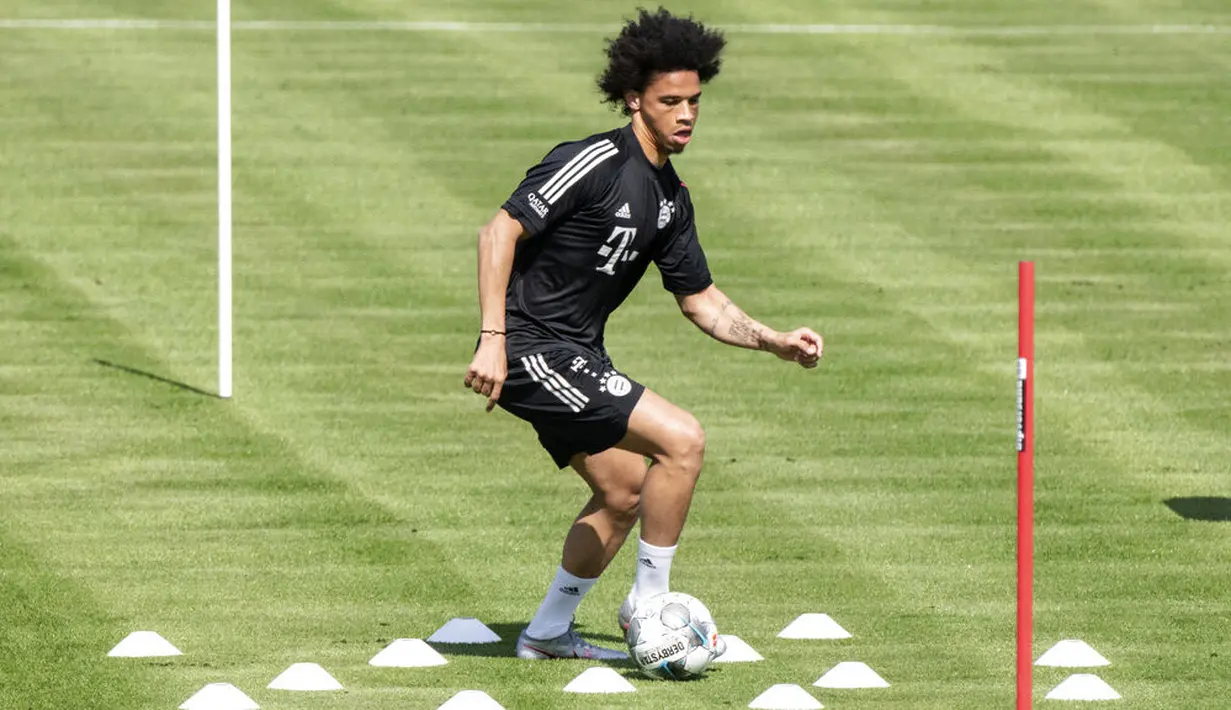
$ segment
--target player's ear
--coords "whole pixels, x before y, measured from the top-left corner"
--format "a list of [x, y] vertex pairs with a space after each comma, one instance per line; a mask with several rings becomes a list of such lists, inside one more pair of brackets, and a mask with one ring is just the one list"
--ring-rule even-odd
[[641, 96], [639, 93], [632, 91], [625, 92], [624, 99], [629, 110], [635, 112], [641, 109]]

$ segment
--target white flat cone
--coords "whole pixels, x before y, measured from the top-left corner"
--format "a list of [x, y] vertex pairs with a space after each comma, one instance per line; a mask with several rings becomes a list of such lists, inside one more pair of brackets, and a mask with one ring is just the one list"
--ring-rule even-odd
[[228, 683], [214, 683], [205, 686], [190, 698], [179, 706], [180, 710], [259, 710], [259, 705], [236, 687]]
[[111, 657], [158, 657], [183, 655], [178, 649], [157, 633], [152, 631], [137, 631], [130, 634], [118, 644], [107, 655]]
[[764, 660], [762, 656], [749, 645], [737, 636], [724, 634], [720, 637], [727, 643], [727, 651], [713, 662], [717, 663], [740, 662], [752, 662]]
[[1046, 695], [1046, 699], [1087, 701], [1110, 700], [1120, 699], [1121, 697], [1114, 689], [1096, 675], [1088, 674], [1075, 674], [1066, 679]]
[[439, 707], [438, 710], [504, 710], [503, 706], [481, 690], [464, 690], [455, 695]]
[[613, 669], [608, 667], [592, 667], [584, 671], [565, 686], [564, 691], [576, 693], [612, 693], [635, 692], [635, 687], [626, 679]]
[[814, 710], [823, 708], [822, 704], [799, 685], [789, 684], [778, 684], [771, 687], [752, 701], [747, 707], [764, 710]]
[[851, 638], [851, 634], [844, 629], [827, 614], [807, 613], [799, 616], [778, 634], [778, 638], [797, 639], [840, 639]]
[[267, 687], [271, 689], [295, 691], [327, 691], [340, 690], [344, 687], [317, 663], [295, 663], [273, 680]]
[[416, 667], [437, 666], [447, 664], [448, 660], [421, 639], [412, 639], [405, 638], [395, 640], [369, 661], [369, 665], [381, 667]]
[[1079, 640], [1062, 640], [1046, 652], [1036, 661], [1035, 665], [1040, 666], [1067, 667], [1086, 667], [1107, 666], [1111, 663], [1093, 648], [1083, 641]]
[[500, 642], [500, 637], [480, 621], [474, 618], [454, 618], [449, 621], [428, 638], [428, 642], [462, 644]]
[[849, 689], [862, 688], [878, 688], [889, 687], [890, 684], [865, 663], [859, 662], [841, 662], [820, 677], [813, 685], [817, 687]]

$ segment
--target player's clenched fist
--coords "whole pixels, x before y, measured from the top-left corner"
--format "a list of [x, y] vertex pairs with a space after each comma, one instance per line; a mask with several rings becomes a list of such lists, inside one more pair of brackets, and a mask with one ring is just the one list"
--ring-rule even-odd
[[485, 335], [468, 369], [463, 385], [469, 389], [488, 398], [486, 410], [491, 412], [499, 399], [502, 387], [507, 377], [507, 358], [503, 340], [500, 336], [490, 337]]
[[779, 357], [785, 360], [792, 360], [808, 369], [816, 367], [823, 354], [823, 340], [820, 335], [808, 328], [799, 328], [784, 335], [782, 347], [777, 353]]

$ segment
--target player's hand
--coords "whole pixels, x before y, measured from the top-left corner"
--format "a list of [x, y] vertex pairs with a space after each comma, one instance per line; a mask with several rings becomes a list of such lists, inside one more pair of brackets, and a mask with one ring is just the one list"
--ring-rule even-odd
[[488, 398], [486, 412], [492, 411], [498, 402], [503, 385], [507, 377], [507, 359], [504, 336], [484, 334], [467, 372], [464, 382], [465, 387]]
[[815, 368], [823, 354], [823, 340], [821, 336], [808, 328], [800, 328], [790, 332], [782, 334], [781, 340], [775, 352], [781, 359], [796, 362], [803, 367], [808, 369]]

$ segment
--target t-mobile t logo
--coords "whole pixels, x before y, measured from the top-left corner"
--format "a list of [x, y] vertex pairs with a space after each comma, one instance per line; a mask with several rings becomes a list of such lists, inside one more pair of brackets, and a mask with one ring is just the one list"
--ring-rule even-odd
[[617, 226], [598, 251], [599, 257], [610, 257], [604, 264], [596, 268], [597, 271], [614, 276], [616, 264], [621, 261], [628, 261], [636, 257], [637, 251], [626, 251], [636, 236], [637, 228]]

